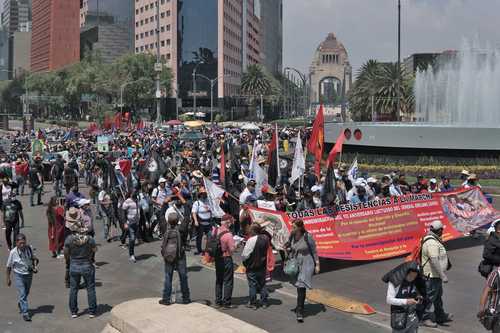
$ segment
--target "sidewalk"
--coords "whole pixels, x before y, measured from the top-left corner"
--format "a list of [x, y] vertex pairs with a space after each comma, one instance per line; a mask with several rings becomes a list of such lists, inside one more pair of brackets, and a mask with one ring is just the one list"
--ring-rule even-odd
[[129, 301], [118, 305], [113, 308], [109, 324], [102, 332], [105, 333], [158, 333], [179, 332], [202, 333], [216, 332], [233, 333], [266, 333], [268, 332], [207, 306], [199, 303], [192, 303], [188, 305], [174, 304], [168, 306], [158, 305], [158, 298], [146, 298]]

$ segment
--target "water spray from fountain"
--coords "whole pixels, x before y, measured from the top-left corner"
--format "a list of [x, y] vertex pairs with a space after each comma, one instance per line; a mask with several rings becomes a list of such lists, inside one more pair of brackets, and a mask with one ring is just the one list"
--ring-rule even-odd
[[500, 127], [500, 50], [489, 47], [481, 48], [480, 43], [464, 41], [460, 51], [438, 58], [434, 66], [422, 71], [417, 72], [415, 83], [416, 115], [418, 120], [423, 122], [445, 124], [452, 124], [476, 127], [482, 126], [493, 127]]

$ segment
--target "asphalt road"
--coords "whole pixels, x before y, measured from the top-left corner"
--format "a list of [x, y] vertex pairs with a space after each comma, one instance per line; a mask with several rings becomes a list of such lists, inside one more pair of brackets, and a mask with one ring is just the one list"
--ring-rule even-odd
[[[137, 264], [128, 263], [128, 251], [120, 248], [118, 242], [108, 243], [102, 241], [102, 225], [96, 220], [97, 235], [96, 239], [100, 246], [96, 258], [99, 268], [96, 272], [98, 310], [99, 316], [93, 320], [84, 314], [76, 319], [71, 319], [68, 307], [68, 290], [64, 286], [64, 260], [51, 258], [48, 252], [47, 225], [45, 214], [46, 206], [30, 208], [26, 195], [21, 199], [25, 208], [26, 226], [23, 231], [35, 249], [41, 261], [39, 274], [35, 276], [29, 300], [34, 320], [28, 324], [21, 320], [16, 307], [16, 289], [6, 287], [3, 275], [0, 279], [0, 333], [23, 332], [100, 332], [107, 322], [112, 307], [127, 300], [146, 297], [160, 297], [163, 284], [163, 264], [159, 252], [160, 242], [149, 243], [136, 247]], [[368, 303], [380, 313], [373, 316], [354, 316], [315, 304], [306, 305], [306, 319], [304, 324], [297, 324], [290, 309], [295, 308], [295, 290], [287, 283], [276, 280], [271, 283], [271, 305], [268, 309], [250, 310], [243, 306], [247, 301], [248, 289], [244, 276], [238, 276], [235, 280], [234, 302], [238, 307], [232, 310], [228, 310], [228, 314], [272, 332], [302, 333], [306, 331], [315, 332], [390, 332], [387, 314], [389, 309], [385, 302], [386, 286], [379, 280], [384, 273], [399, 263], [401, 258], [379, 262], [357, 263], [323, 260], [322, 265], [323, 272], [314, 278], [315, 287], [324, 289]], [[475, 319], [480, 294], [484, 281], [476, 271], [482, 248], [479, 241], [461, 240], [451, 244], [450, 256], [454, 266], [449, 275], [450, 281], [445, 290], [444, 307], [455, 314], [456, 320], [450, 327], [440, 327], [440, 331], [459, 332], [485, 332]], [[189, 282], [193, 300], [210, 304], [213, 300], [215, 277], [214, 271], [201, 265], [198, 258], [190, 254], [188, 258], [189, 270]], [[3, 235], [0, 250], [0, 262], [4, 266], [8, 255]], [[79, 292], [80, 311], [83, 313], [87, 306], [85, 290]], [[45, 193], [44, 202], [48, 201], [50, 193]], [[434, 329], [423, 332], [440, 332]]]

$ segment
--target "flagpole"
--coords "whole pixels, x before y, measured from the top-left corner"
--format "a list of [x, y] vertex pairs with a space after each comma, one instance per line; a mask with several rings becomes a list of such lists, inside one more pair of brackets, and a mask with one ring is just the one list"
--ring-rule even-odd
[[279, 154], [279, 144], [278, 129], [278, 125], [276, 122], [276, 150], [277, 168], [278, 171], [277, 174], [278, 179], [276, 181], [277, 186], [280, 182], [281, 174], [280, 176], [280, 171]]

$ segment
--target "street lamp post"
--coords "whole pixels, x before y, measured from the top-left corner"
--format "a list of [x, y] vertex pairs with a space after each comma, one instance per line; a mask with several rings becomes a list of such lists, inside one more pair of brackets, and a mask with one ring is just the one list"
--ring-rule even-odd
[[[308, 107], [307, 98], [307, 79], [306, 75], [301, 72], [297, 69], [292, 67], [285, 67], [284, 70], [285, 73], [292, 71], [298, 74], [303, 84], [303, 90], [304, 95], [303, 102], [304, 111], [304, 115], [305, 117], [305, 112]], [[287, 84], [288, 86], [288, 81]]]
[[156, 120], [158, 127], [161, 123], [161, 100], [160, 81], [161, 67], [160, 44], [160, 1], [158, 0], [156, 2], [156, 24], [157, 22], [156, 31], [156, 40], [157, 52], [156, 56], [157, 56], [155, 67], [156, 75], [156, 96], [157, 118]]
[[[215, 85], [220, 78], [229, 76], [231, 75], [222, 75], [216, 78], [212, 79], [209, 78], [204, 75], [200, 74], [197, 74], [198, 76], [203, 78], [209, 81], [210, 82], [211, 96], [210, 109], [211, 117], [211, 125], [213, 125], [213, 97], [214, 89]], [[196, 81], [196, 74], [195, 72], [195, 77], [194, 81]]]
[[196, 79], [197, 73], [196, 73], [198, 66], [204, 63], [203, 61], [199, 61], [195, 66], [192, 73], [193, 83], [193, 112], [197, 113], [196, 112], [196, 92]]

